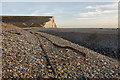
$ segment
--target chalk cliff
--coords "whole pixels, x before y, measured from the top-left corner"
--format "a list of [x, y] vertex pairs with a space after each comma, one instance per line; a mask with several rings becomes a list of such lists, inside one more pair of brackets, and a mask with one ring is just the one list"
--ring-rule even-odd
[[43, 27], [48, 28], [56, 28], [57, 27], [55, 22], [54, 19], [53, 15], [50, 19], [49, 17], [49, 21], [45, 23]]
[[41, 27], [48, 28], [52, 28], [56, 27], [56, 25], [54, 21], [54, 17], [52, 16], [2, 16], [2, 22], [7, 23], [9, 23], [17, 26], [22, 28], [31, 27]]

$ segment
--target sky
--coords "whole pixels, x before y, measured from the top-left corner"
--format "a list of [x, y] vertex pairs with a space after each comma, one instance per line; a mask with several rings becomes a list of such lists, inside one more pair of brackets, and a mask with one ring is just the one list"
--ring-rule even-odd
[[6, 1], [6, 2], [2, 2], [2, 14], [0, 15], [4, 15], [25, 16], [54, 16], [55, 20], [55, 24], [56, 23], [58, 28], [117, 28], [118, 26], [118, 3], [116, 2], [8, 2]]
[[0, 1], [5, 2], [118, 2], [120, 0], [0, 0]]

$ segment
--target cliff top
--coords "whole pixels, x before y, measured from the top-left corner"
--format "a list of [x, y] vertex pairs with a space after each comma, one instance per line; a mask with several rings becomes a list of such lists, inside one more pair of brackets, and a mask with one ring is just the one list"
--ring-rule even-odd
[[51, 17], [52, 18], [54, 17], [52, 16], [2, 16], [2, 22], [9, 23], [10, 23], [17, 26], [22, 28], [23, 27], [43, 27], [45, 23], [49, 21]]

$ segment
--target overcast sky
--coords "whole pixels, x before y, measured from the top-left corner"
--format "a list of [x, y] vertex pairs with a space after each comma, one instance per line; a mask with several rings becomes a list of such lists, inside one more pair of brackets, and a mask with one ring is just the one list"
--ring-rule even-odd
[[11, 15], [28, 16], [54, 16], [57, 27], [62, 28], [84, 28], [89, 27], [91, 28], [96, 27], [96, 28], [100, 27], [109, 28], [114, 27], [112, 28], [117, 28], [118, 22], [118, 3], [112, 2], [3, 2], [2, 5], [2, 15]]

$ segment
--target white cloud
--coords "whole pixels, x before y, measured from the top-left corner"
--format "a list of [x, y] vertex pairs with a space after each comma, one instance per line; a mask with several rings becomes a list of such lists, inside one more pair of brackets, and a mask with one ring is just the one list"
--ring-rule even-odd
[[40, 14], [41, 12], [41, 10], [38, 10], [34, 11], [34, 12], [29, 15], [31, 16], [35, 16]]
[[42, 10], [38, 10], [34, 11], [31, 15], [30, 13], [31, 16], [42, 15], [47, 15], [45, 16], [49, 15], [47, 16], [51, 15], [54, 15], [60, 13], [58, 14], [65, 12], [61, 9], [54, 9], [50, 11], [43, 10], [41, 9]]
[[80, 13], [79, 16], [85, 17], [98, 15], [105, 14], [113, 13], [117, 13], [119, 11], [117, 10], [97, 10], [93, 12]]
[[17, 12], [17, 10], [16, 9], [12, 9], [12, 12]]
[[53, 13], [48, 12], [44, 13], [39, 11], [36, 11], [31, 14], [29, 15], [32, 16], [37, 16], [42, 15], [46, 16], [53, 15]]
[[[106, 14], [110, 14], [114, 13], [117, 14], [118, 13], [117, 6], [118, 8], [118, 3], [111, 3], [113, 4], [100, 5], [92, 6], [88, 6], [85, 8], [91, 9], [95, 9], [95, 11], [91, 11], [83, 13], [77, 14], [81, 17], [85, 17], [96, 16], [100, 16], [101, 15], [102, 16]], [[103, 9], [101, 8], [106, 8], [108, 10]]]
[[92, 20], [96, 18], [94, 18], [74, 18], [77, 20]]
[[50, 15], [54, 14], [49, 12], [48, 13], [44, 13], [41, 15]]
[[106, 10], [101, 13], [117, 13], [119, 11], [117, 10]]
[[118, 7], [118, 3], [113, 3], [111, 4], [102, 5], [90, 6], [85, 7], [91, 9], [95, 9], [108, 8], [117, 8]]
[[43, 14], [50, 15], [59, 14], [64, 13], [64, 10], [62, 9], [52, 9], [54, 10]]

